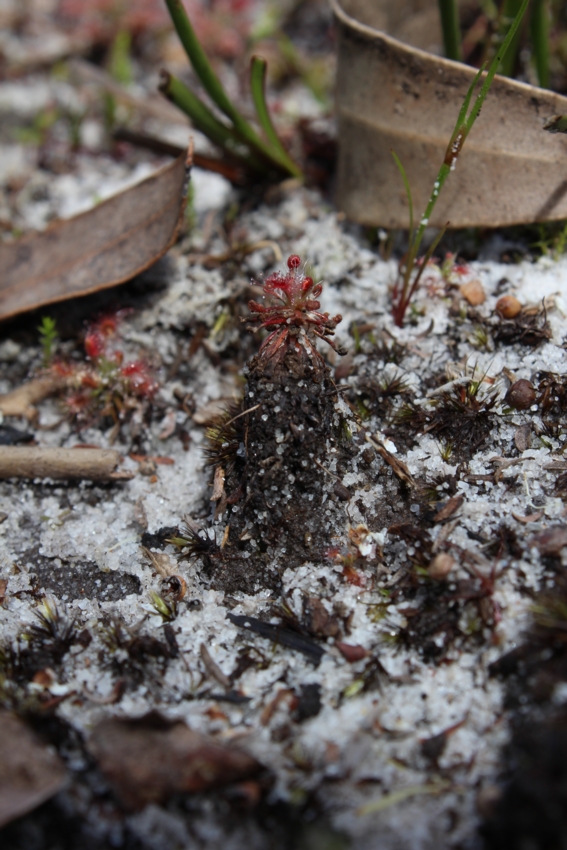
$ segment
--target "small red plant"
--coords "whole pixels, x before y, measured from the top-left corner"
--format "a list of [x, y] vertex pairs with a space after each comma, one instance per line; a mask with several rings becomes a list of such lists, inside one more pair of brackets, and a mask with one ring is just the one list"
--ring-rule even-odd
[[316, 368], [324, 367], [324, 361], [316, 347], [316, 338], [324, 339], [340, 356], [347, 353], [345, 349], [338, 348], [331, 338], [342, 319], [340, 315], [331, 318], [328, 313], [319, 313], [320, 303], [318, 299], [322, 291], [322, 284], [317, 284], [301, 270], [301, 258], [292, 254], [287, 261], [288, 270], [284, 275], [276, 271], [266, 279], [263, 289], [265, 295], [277, 302], [264, 306], [254, 301], [250, 301], [248, 306], [252, 314], [251, 323], [259, 323], [256, 329], [267, 328], [271, 331], [260, 347], [259, 356], [275, 365], [280, 362], [288, 350], [293, 350], [303, 358], [308, 357]]
[[125, 417], [127, 411], [136, 408], [143, 399], [151, 399], [159, 387], [148, 366], [143, 360], [125, 360], [124, 352], [116, 347], [119, 324], [124, 314], [119, 312], [101, 318], [87, 329], [84, 340], [86, 362], [56, 361], [51, 367], [52, 372], [64, 381], [64, 403], [72, 417], [89, 422], [103, 416], [111, 416], [115, 422]]

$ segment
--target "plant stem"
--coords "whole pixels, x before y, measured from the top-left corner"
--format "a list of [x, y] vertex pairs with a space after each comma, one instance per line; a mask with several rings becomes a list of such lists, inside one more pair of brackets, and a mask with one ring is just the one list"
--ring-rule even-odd
[[[505, 55], [502, 55], [499, 70], [502, 75], [512, 77], [516, 65], [519, 47], [520, 32], [516, 31], [514, 37], [513, 42]], [[500, 20], [499, 33], [500, 37], [514, 21], [519, 11], [521, 0], [504, 0]]]
[[233, 154], [251, 168], [256, 171], [267, 172], [268, 168], [264, 161], [250, 154], [238, 135], [230, 127], [218, 120], [209, 108], [196, 95], [174, 76], [163, 70], [159, 89], [172, 102], [190, 117], [195, 127], [204, 134], [215, 144]]
[[438, 0], [442, 27], [445, 56], [450, 59], [458, 61], [462, 61], [461, 37], [457, 5], [456, 0]]
[[534, 0], [531, 18], [531, 37], [534, 60], [538, 77], [540, 87], [545, 88], [549, 88], [550, 81], [549, 64], [549, 43], [550, 15], [549, 0]]
[[286, 173], [291, 173], [297, 176], [301, 174], [297, 166], [290, 172], [288, 157], [282, 157], [280, 152], [266, 144], [257, 134], [241, 113], [235, 107], [227, 95], [220, 81], [212, 68], [191, 24], [181, 0], [165, 0], [176, 30], [191, 63], [203, 86], [215, 104], [231, 121], [236, 132], [246, 144], [267, 160], [273, 166]]
[[282, 143], [274, 127], [267, 105], [265, 97], [265, 84], [267, 64], [263, 57], [253, 56], [251, 60], [250, 75], [250, 88], [259, 123], [263, 130], [273, 150], [277, 151], [282, 160], [287, 163], [288, 170], [297, 176], [301, 176], [301, 171], [289, 156]]

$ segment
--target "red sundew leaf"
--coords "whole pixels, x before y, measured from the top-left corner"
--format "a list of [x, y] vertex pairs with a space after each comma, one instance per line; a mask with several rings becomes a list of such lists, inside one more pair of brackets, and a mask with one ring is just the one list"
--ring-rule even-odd
[[351, 584], [355, 586], [362, 587], [366, 585], [366, 578], [351, 566], [346, 565], [343, 570], [343, 575], [346, 580]]
[[185, 154], [139, 183], [101, 203], [84, 213], [55, 223], [44, 231], [27, 235], [13, 242], [0, 245], [0, 320], [52, 303], [93, 292], [128, 281], [158, 260], [174, 243], [181, 223], [186, 197], [187, 174], [192, 159]]

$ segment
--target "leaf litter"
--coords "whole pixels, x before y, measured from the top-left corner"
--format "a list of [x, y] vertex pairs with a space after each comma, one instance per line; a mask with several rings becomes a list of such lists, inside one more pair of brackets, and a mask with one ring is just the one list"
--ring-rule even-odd
[[[34, 823], [104, 846], [262, 847], [277, 834], [283, 848], [306, 838], [311, 820], [326, 837], [322, 817], [331, 822], [335, 844], [362, 848], [476, 846], [483, 801], [499, 781], [499, 750], [511, 730], [508, 687], [491, 666], [521, 642], [531, 620], [534, 598], [560, 575], [565, 552], [563, 386], [566, 373], [564, 305], [565, 260], [503, 265], [497, 261], [497, 238], [469, 270], [486, 298], [474, 308], [464, 293], [446, 290], [442, 271], [433, 265], [409, 326], [397, 331], [390, 322], [390, 291], [396, 264], [379, 259], [361, 232], [334, 216], [318, 193], [291, 186], [279, 188], [267, 203], [238, 214], [232, 227], [222, 220], [233, 190], [196, 171], [206, 196], [196, 204], [197, 231], [176, 250], [149, 299], [126, 287], [121, 295], [135, 307], [122, 326], [125, 349], [151, 351], [160, 388], [142, 416], [94, 422], [71, 420], [57, 398], [31, 400], [35, 437], [42, 446], [66, 449], [79, 443], [120, 451], [132, 479], [121, 483], [36, 481], [0, 484], [2, 619], [1, 702], [35, 724], [65, 760], [71, 785], [36, 813], [12, 824], [6, 838], [14, 848]], [[300, 550], [276, 539], [269, 554], [272, 577], [235, 567], [222, 498], [232, 492], [207, 463], [207, 430], [220, 406], [238, 405], [245, 387], [239, 372], [258, 348], [240, 323], [264, 276], [279, 270], [277, 256], [301, 253], [315, 281], [323, 280], [322, 310], [344, 316], [335, 336], [352, 353], [348, 370], [329, 352], [338, 392], [332, 408], [346, 425], [337, 437], [350, 451], [319, 459], [314, 478], [323, 485], [317, 528], [302, 530]], [[39, 343], [15, 324], [0, 347], [0, 381], [4, 393], [41, 368]], [[245, 768], [228, 776], [235, 782], [208, 795], [206, 782], [187, 793], [192, 760], [179, 766], [175, 735], [208, 752], [212, 779], [241, 751]], [[508, 406], [506, 394], [520, 380], [535, 387], [534, 409]], [[87, 309], [61, 344], [71, 359], [78, 359], [77, 328], [92, 315]], [[511, 320], [497, 313], [504, 290], [512, 293], [522, 308]], [[559, 670], [542, 683], [561, 703], [562, 653], [555, 653]], [[154, 787], [140, 781], [138, 750], [144, 749]], [[398, 415], [407, 406], [427, 414], [402, 423]], [[548, 604], [539, 620], [562, 619]], [[238, 419], [228, 437], [240, 447]], [[140, 806], [154, 801], [134, 815], [123, 804]], [[73, 302], [58, 312], [58, 328]]]
[[[321, 479], [328, 482], [321, 513], [328, 518], [292, 567], [283, 542], [275, 545], [272, 563], [279, 577], [275, 586], [261, 582], [240, 590], [229, 557], [219, 573], [206, 569], [223, 543], [224, 515], [210, 526], [213, 477], [205, 459], [206, 432], [192, 414], [216, 398], [239, 395], [238, 373], [228, 367], [239, 345], [248, 346], [245, 330], [230, 317], [221, 333], [212, 335], [226, 304], [245, 298], [250, 278], [271, 270], [272, 256], [259, 248], [229, 278], [176, 255], [168, 285], [152, 303], [124, 319], [124, 339], [154, 347], [161, 359], [159, 405], [135, 437], [126, 421], [116, 439], [127, 469], [137, 472], [137, 463], [126, 456], [134, 438], [137, 454], [170, 457], [174, 462], [120, 484], [2, 483], [2, 576], [8, 581], [2, 614], [4, 641], [16, 651], [47, 589], [73, 618], [76, 642], [60, 656], [47, 645], [34, 668], [27, 664], [10, 699], [11, 708], [28, 699], [34, 675], [44, 682], [36, 699], [87, 740], [91, 729], [105, 717], [137, 718], [155, 710], [223, 746], [233, 740], [272, 773], [270, 799], [320, 806], [355, 846], [397, 847], [398, 836], [427, 848], [471, 837], [477, 828], [476, 789], [496, 782], [499, 748], [507, 739], [503, 685], [487, 668], [517, 642], [529, 622], [533, 595], [545, 581], [545, 557], [561, 558], [563, 502], [553, 491], [560, 471], [545, 468], [561, 456], [563, 425], [558, 401], [546, 391], [552, 373], [557, 386], [567, 369], [563, 318], [557, 308], [547, 311], [553, 337], [533, 349], [515, 343], [485, 355], [469, 344], [466, 322], [452, 329], [458, 344], [444, 335], [451, 320], [443, 298], [427, 300], [427, 312], [417, 325], [394, 334], [402, 353], [394, 367], [368, 331], [336, 402], [346, 420], [356, 422], [356, 400], [371, 380], [400, 374], [409, 394], [375, 403], [359, 437], [354, 426], [340, 480], [351, 495], [345, 503], [332, 493], [336, 464], [327, 457]], [[275, 206], [245, 213], [242, 220], [251, 241], [276, 237], [282, 249], [303, 251], [319, 279], [324, 279], [323, 308], [344, 317], [336, 333], [341, 346], [353, 348], [349, 325], [389, 325], [388, 284], [395, 270], [325, 210], [313, 192], [295, 188]], [[421, 424], [406, 437], [394, 419], [407, 397], [417, 405], [429, 399], [429, 386], [463, 377], [456, 390], [443, 390], [432, 415], [455, 397], [459, 403], [448, 408], [457, 417], [474, 364], [475, 374], [491, 378], [485, 389], [494, 413], [461, 457], [442, 459], [440, 437]], [[142, 544], [175, 560], [180, 541], [193, 541], [177, 568], [188, 588], [168, 622], [151, 603], [151, 593], [164, 597], [163, 578], [142, 551]], [[544, 262], [505, 268], [518, 297], [527, 303], [556, 292], [564, 261], [550, 267]], [[150, 828], [166, 843], [173, 822], [190, 843], [186, 818], [173, 804], [166, 802], [127, 821], [140, 841]], [[535, 383], [539, 411], [505, 411], [508, 375]], [[504, 267], [481, 259], [475, 269], [487, 294], [483, 315], [491, 316]], [[422, 759], [422, 741], [460, 722], [434, 766]], [[76, 424], [64, 419], [54, 430], [40, 431], [42, 445], [65, 446], [77, 442]], [[203, 326], [202, 342], [169, 382], [161, 378], [175, 358], [179, 340], [191, 341]], [[427, 578], [428, 565], [441, 552], [455, 560], [446, 580]], [[79, 432], [82, 441], [106, 447], [110, 431], [87, 424]], [[199, 649], [202, 644], [232, 686], [223, 695]], [[89, 591], [64, 578], [87, 560], [91, 566]], [[514, 440], [517, 428], [528, 419], [534, 426], [530, 446], [519, 453]], [[58, 419], [56, 398], [39, 403], [39, 425]], [[494, 453], [519, 461], [494, 477]], [[526, 533], [513, 516], [544, 512]], [[177, 425], [160, 441], [164, 421], [171, 413]], [[45, 576], [50, 561], [58, 577], [55, 591]], [[320, 708], [304, 701], [316, 686]], [[95, 597], [97, 572], [100, 584], [111, 597]], [[178, 427], [190, 434], [188, 445], [179, 438]], [[266, 715], [280, 688], [286, 692]], [[323, 612], [337, 623], [329, 632]], [[433, 318], [433, 334], [420, 335]], [[408, 472], [399, 478], [394, 461]], [[42, 558], [30, 551], [31, 537]]]

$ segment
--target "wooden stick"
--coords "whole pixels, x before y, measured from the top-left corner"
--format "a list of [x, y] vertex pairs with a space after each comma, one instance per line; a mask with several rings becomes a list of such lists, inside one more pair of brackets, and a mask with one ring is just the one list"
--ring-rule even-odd
[[24, 417], [31, 421], [36, 418], [38, 412], [34, 405], [57, 392], [62, 386], [61, 379], [49, 376], [33, 379], [21, 385], [5, 395], [0, 395], [0, 412], [6, 416]]
[[49, 448], [34, 446], [0, 446], [0, 479], [11, 478], [34, 478], [106, 480], [129, 479], [135, 477], [132, 473], [115, 471], [122, 458], [122, 454], [116, 450], [92, 448]]

